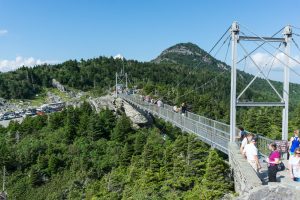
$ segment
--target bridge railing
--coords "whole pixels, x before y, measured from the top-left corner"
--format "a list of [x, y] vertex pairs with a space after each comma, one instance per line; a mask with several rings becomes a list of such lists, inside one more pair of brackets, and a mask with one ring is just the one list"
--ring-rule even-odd
[[[159, 107], [155, 104], [153, 104], [146, 102], [140, 97], [136, 95], [130, 95], [120, 94], [121, 97], [132, 104], [157, 116], [176, 125], [178, 127], [185, 131], [194, 133], [200, 137], [203, 141], [226, 153], [227, 153], [228, 149], [228, 143], [230, 140], [230, 125], [220, 122], [189, 112], [184, 116], [179, 113], [173, 111], [173, 107], [169, 105], [165, 104], [161, 107]], [[257, 135], [258, 140], [257, 143], [257, 147], [260, 153], [265, 156], [269, 154], [268, 144], [274, 141], [270, 139], [259, 135]], [[240, 129], [236, 128], [236, 136], [239, 136]]]
[[201, 140], [207, 143], [225, 153], [228, 153], [228, 144], [230, 137], [228, 130], [229, 130], [229, 126], [223, 123], [203, 117], [190, 112], [185, 115], [181, 115], [181, 114], [173, 111], [173, 107], [164, 103], [164, 107], [159, 107], [155, 104], [153, 104], [143, 101], [139, 96], [133, 95], [127, 95], [121, 94], [120, 96], [128, 102], [161, 118], [172, 123], [184, 131], [191, 132], [199, 136]]
[[259, 153], [266, 157], [268, 156], [270, 152], [269, 147], [268, 145], [274, 142], [274, 140], [264, 137], [260, 135], [257, 135], [257, 147], [259, 151]]

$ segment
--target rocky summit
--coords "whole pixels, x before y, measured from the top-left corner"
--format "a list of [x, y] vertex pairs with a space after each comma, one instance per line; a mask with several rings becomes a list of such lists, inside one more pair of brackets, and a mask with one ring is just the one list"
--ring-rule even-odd
[[152, 61], [152, 62], [157, 63], [170, 63], [182, 65], [185, 65], [193, 67], [214, 67], [223, 69], [227, 69], [228, 67], [226, 64], [219, 61], [214, 58], [205, 51], [199, 47], [195, 44], [191, 43], [179, 43], [164, 50], [158, 57], [153, 60]]

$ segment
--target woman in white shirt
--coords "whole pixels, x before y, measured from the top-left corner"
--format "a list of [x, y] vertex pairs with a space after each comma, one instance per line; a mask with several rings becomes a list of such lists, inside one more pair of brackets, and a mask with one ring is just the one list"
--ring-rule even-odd
[[290, 157], [289, 162], [289, 166], [290, 176], [294, 181], [299, 182], [300, 182], [300, 148], [296, 148], [294, 152], [294, 155]]

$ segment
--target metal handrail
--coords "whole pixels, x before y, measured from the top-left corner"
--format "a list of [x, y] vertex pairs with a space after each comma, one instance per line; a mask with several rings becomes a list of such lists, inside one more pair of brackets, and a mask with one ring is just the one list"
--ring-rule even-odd
[[[173, 124], [187, 132], [191, 132], [197, 135], [205, 142], [210, 144], [214, 147], [220, 150], [225, 153], [228, 153], [228, 148], [227, 148], [229, 140], [229, 133], [225, 130], [216, 127], [218, 126], [221, 127], [225, 126], [216, 121], [211, 120], [207, 118], [204, 119], [192, 113], [188, 113], [186, 116], [182, 116], [182, 115], [173, 111], [171, 106], [165, 104], [164, 107], [158, 107], [152, 104], [143, 101], [135, 96], [121, 95], [122, 98], [131, 103], [139, 107], [144, 110], [173, 123]], [[190, 117], [190, 115], [194, 115], [194, 118], [198, 118], [198, 121]]]
[[[171, 122], [178, 127], [184, 130], [184, 131], [191, 132], [197, 135], [205, 142], [215, 147], [225, 153], [228, 153], [228, 149], [227, 147], [230, 140], [230, 136], [229, 129], [230, 131], [230, 126], [222, 122], [220, 122], [189, 112], [184, 116], [179, 113], [174, 112], [172, 106], [166, 104], [162, 107], [155, 106], [155, 105], [144, 101], [135, 95], [128, 95], [120, 94], [120, 97], [146, 111], [166, 120]], [[257, 147], [260, 153], [265, 156], [269, 154], [268, 144], [269, 144], [275, 141], [260, 135], [257, 135], [258, 140], [257, 143]], [[239, 129], [237, 127], [235, 132], [239, 133]]]

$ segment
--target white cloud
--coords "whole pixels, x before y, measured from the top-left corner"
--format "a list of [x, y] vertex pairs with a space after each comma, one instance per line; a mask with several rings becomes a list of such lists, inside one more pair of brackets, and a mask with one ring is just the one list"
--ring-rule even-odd
[[[269, 54], [259, 52], [252, 55], [252, 58], [260, 68], [262, 68], [266, 66], [268, 68], [271, 66], [273, 61], [274, 61], [272, 69], [277, 70], [282, 70], [285, 65], [284, 64], [286, 61], [286, 55], [282, 52], [277, 53], [275, 57], [276, 57], [276, 59], [272, 59], [274, 58]], [[298, 64], [295, 60], [299, 61], [297, 62], [300, 62], [300, 56], [298, 55], [294, 56], [290, 60], [290, 65], [288, 65], [292, 68], [300, 67], [299, 63]], [[251, 62], [251, 66], [254, 67], [254, 66], [253, 62], [248, 59], [247, 63]]]
[[4, 35], [8, 33], [8, 30], [4, 29], [0, 29], [0, 36]]
[[32, 57], [26, 58], [25, 58], [21, 56], [18, 56], [14, 59], [16, 60], [0, 60], [0, 70], [1, 72], [5, 72], [15, 70], [21, 67], [21, 66], [25, 66], [32, 67], [37, 65], [46, 64], [44, 63], [51, 64], [59, 63], [59, 61], [50, 60], [46, 60], [36, 59]]

